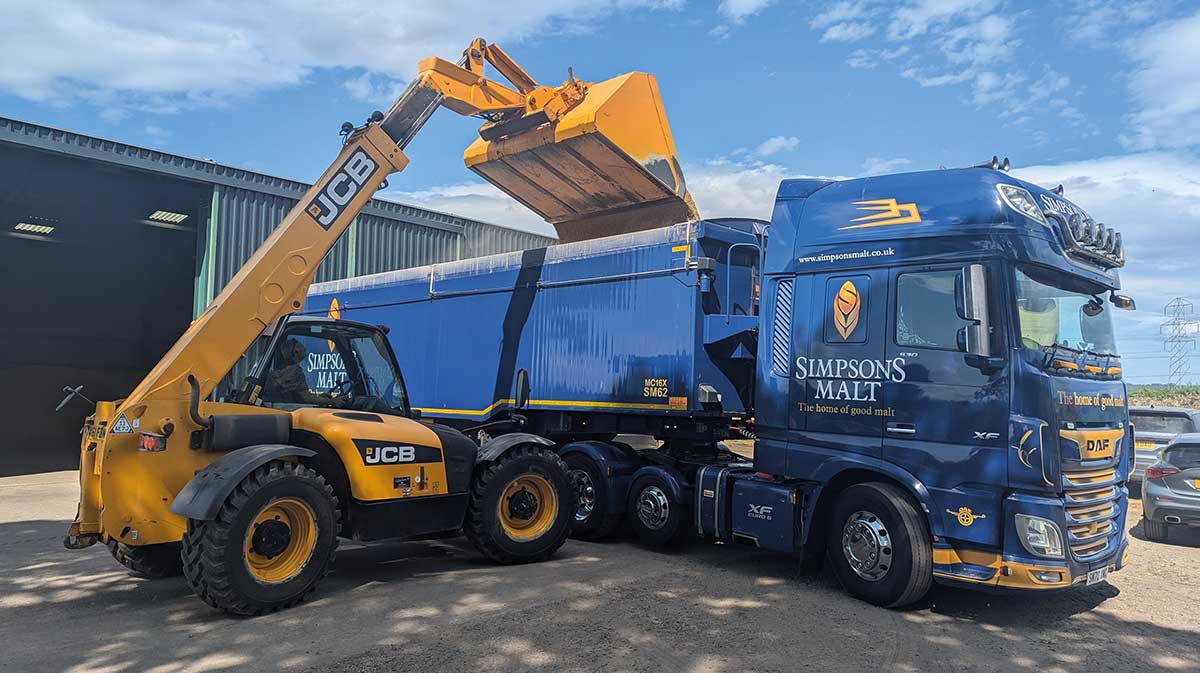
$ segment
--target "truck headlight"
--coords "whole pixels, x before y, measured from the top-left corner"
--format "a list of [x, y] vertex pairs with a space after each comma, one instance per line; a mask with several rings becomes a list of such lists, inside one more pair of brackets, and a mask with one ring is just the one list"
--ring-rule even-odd
[[1043, 518], [1021, 514], [1017, 514], [1015, 518], [1018, 536], [1026, 550], [1035, 555], [1050, 558], [1063, 558], [1063, 545], [1061, 532], [1057, 525], [1053, 522]]
[[1047, 220], [1031, 194], [1023, 188], [1014, 185], [1002, 183], [995, 185], [1005, 203], [1011, 208], [1019, 213], [1048, 226]]

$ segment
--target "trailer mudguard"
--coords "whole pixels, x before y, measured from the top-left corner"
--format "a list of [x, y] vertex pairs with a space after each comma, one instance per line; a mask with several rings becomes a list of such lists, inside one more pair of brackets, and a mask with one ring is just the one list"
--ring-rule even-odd
[[531, 433], [509, 433], [492, 438], [483, 443], [480, 448], [476, 464], [487, 462], [494, 460], [513, 447], [524, 444], [536, 444], [549, 447], [554, 447], [555, 443], [548, 439]]
[[672, 501], [689, 507], [693, 505], [692, 498], [692, 486], [681, 473], [671, 468], [659, 465], [648, 465], [636, 471], [631, 480], [631, 487], [635, 487], [642, 477], [652, 474], [660, 475], [670, 488]]
[[632, 475], [645, 463], [639, 459], [634, 459], [619, 447], [607, 442], [590, 440], [567, 443], [559, 451], [559, 455], [565, 459], [572, 454], [584, 454], [596, 463], [605, 479], [605, 486], [611, 496], [607, 498], [607, 512], [612, 513], [623, 513], [626, 509], [629, 488], [632, 482]]
[[316, 452], [310, 449], [285, 444], [261, 444], [242, 448], [226, 453], [196, 474], [175, 497], [169, 509], [174, 513], [190, 519], [211, 520], [215, 518], [225, 500], [239, 482], [260, 466], [278, 458], [294, 457], [307, 458], [316, 456]]

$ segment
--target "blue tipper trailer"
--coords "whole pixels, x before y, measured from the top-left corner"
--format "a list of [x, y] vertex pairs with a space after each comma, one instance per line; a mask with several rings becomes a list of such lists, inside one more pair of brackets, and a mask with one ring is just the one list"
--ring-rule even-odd
[[343, 318], [394, 327], [389, 336], [401, 365], [410, 398], [426, 417], [480, 423], [516, 405], [517, 371], [528, 371], [530, 397], [523, 410], [545, 412], [526, 430], [552, 435], [588, 425], [597, 436], [619, 433], [661, 434], [680, 418], [708, 417], [714, 425], [744, 414], [752, 404], [758, 271], [764, 222], [745, 219], [706, 220], [606, 238], [366, 276], [315, 285], [308, 303], [309, 310], [339, 312]]
[[[1134, 303], [1118, 293], [1125, 250], [1119, 233], [1098, 223], [1062, 194], [1013, 177], [995, 160], [982, 166], [844, 180], [787, 180], [781, 184], [770, 223], [748, 219], [704, 220], [618, 236], [314, 285], [305, 311], [387, 326], [413, 405], [428, 419], [457, 427], [475, 438], [554, 446], [570, 468], [579, 495], [573, 534], [589, 540], [605, 536], [623, 519], [646, 542], [662, 544], [689, 527], [705, 538], [797, 553], [809, 568], [827, 557], [845, 588], [862, 599], [888, 607], [916, 602], [934, 582], [976, 589], [1040, 591], [1100, 582], [1127, 563], [1126, 519], [1131, 442], [1125, 391], [1110, 315]], [[730, 453], [726, 440], [753, 438], [752, 461]], [[626, 433], [654, 438], [636, 449], [620, 440]]]

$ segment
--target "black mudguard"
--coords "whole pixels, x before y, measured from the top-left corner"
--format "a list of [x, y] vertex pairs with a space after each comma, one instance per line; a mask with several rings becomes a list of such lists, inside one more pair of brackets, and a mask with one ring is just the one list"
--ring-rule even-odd
[[316, 452], [310, 449], [285, 444], [261, 444], [242, 448], [226, 453], [195, 475], [176, 496], [170, 507], [171, 512], [190, 519], [211, 520], [215, 518], [223, 503], [238, 483], [260, 466], [276, 459], [288, 457], [299, 457], [306, 458], [315, 456]]
[[510, 433], [489, 439], [480, 446], [477, 463], [483, 463], [492, 461], [498, 458], [508, 450], [518, 445], [535, 444], [553, 448], [556, 444], [549, 439], [530, 433]]

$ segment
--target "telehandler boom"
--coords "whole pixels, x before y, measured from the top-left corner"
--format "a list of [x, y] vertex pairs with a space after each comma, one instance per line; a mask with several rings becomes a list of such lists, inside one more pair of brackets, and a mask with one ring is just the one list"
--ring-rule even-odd
[[[479, 445], [450, 427], [422, 422], [410, 403], [385, 330], [366, 323], [297, 316], [320, 261], [387, 178], [409, 164], [403, 150], [439, 106], [487, 120], [465, 157], [470, 168], [543, 215], [568, 239], [630, 227], [658, 226], [655, 216], [675, 221], [694, 217], [653, 77], [636, 72], [594, 85], [570, 78], [559, 87], [540, 86], [497, 47], [477, 38], [457, 64], [434, 57], [421, 62], [419, 74], [384, 115], [376, 111], [364, 125], [343, 124], [344, 146], [325, 172], [193, 324], [124, 400], [98, 402], [82, 428], [80, 508], [64, 542], [71, 549], [105, 541], [118, 561], [143, 576], [184, 574], [197, 595], [214, 607], [238, 614], [256, 614], [294, 605], [313, 589], [331, 564], [338, 535], [362, 540], [445, 536], [462, 531], [487, 556], [504, 564], [546, 559], [566, 540], [574, 513], [575, 492], [563, 464], [545, 438], [516, 432]], [[251, 366], [245, 380], [218, 388], [241, 361]], [[484, 62], [491, 63], [516, 89], [483, 77]]]

